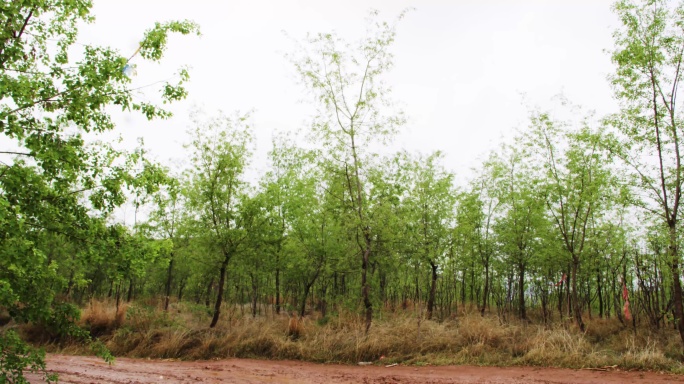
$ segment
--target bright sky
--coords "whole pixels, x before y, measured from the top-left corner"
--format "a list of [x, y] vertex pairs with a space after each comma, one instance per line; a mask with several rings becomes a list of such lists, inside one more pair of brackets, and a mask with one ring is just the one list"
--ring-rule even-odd
[[561, 92], [571, 101], [603, 114], [615, 110], [607, 77], [613, 69], [607, 50], [612, 46], [612, 32], [617, 24], [609, 0], [357, 0], [335, 1], [307, 0], [251, 0], [247, 1], [175, 0], [115, 1], [95, 0], [96, 22], [82, 29], [79, 42], [116, 46], [125, 56], [133, 53], [143, 32], [157, 21], [189, 18], [200, 24], [203, 37], [173, 37], [162, 65], [139, 65], [134, 84], [141, 85], [171, 77], [179, 66], [189, 65], [191, 77], [188, 101], [172, 105], [175, 116], [172, 120], [149, 123], [133, 114], [115, 114], [125, 143], [135, 144], [137, 137], [144, 137], [146, 145], [161, 162], [185, 157], [182, 143], [187, 141], [188, 113], [192, 106], [200, 105], [209, 115], [220, 108], [226, 112], [254, 110], [252, 121], [257, 137], [257, 155], [253, 163], [259, 172], [266, 167], [265, 154], [270, 148], [272, 133], [282, 130], [293, 131], [306, 129], [314, 110], [284, 54], [293, 51], [292, 38], [301, 39], [307, 33], [337, 31], [341, 36], [353, 39], [362, 35], [365, 29], [364, 19], [370, 8], [379, 9], [381, 19], [392, 20], [406, 7], [415, 7], [398, 26], [396, 42], [392, 49], [395, 56], [395, 67], [385, 80], [393, 89], [393, 99], [402, 105], [409, 120], [396, 141], [396, 147], [425, 153], [439, 149], [446, 154], [445, 166], [457, 173], [458, 184], [463, 184], [464, 176], [515, 129], [525, 125], [529, 106], [548, 106], [551, 99]]

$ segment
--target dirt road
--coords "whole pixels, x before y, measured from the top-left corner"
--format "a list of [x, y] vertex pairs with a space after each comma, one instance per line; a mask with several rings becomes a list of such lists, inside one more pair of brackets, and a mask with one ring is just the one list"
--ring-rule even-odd
[[[188, 362], [143, 360], [120, 358], [111, 367], [98, 358], [60, 355], [49, 355], [47, 368], [60, 374], [60, 383], [98, 384], [102, 383], [135, 384], [160, 383], [169, 384], [192, 383], [227, 383], [236, 384], [269, 383], [318, 383], [333, 384], [352, 383], [379, 384], [400, 383], [404, 384], [419, 383], [441, 384], [446, 383], [498, 384], [547, 383], [559, 384], [572, 383], [620, 384], [627, 383], [659, 384], [670, 383], [684, 383], [684, 376], [644, 372], [602, 371], [520, 367], [505, 368], [460, 366], [436, 367], [386, 366], [360, 366], [324, 365], [291, 361], [275, 361], [232, 359], [217, 361], [206, 361]], [[37, 384], [42, 381], [35, 376], [31, 376], [31, 383]]]

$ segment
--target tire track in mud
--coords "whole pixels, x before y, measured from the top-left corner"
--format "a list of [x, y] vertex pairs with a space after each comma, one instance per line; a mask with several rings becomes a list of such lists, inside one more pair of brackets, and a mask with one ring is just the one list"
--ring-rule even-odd
[[[108, 365], [100, 359], [93, 357], [58, 355], [47, 355], [48, 370], [60, 374], [60, 383], [71, 384], [139, 384], [162, 383], [167, 384], [218, 383], [241, 384], [272, 383], [286, 384], [294, 383], [348, 384], [352, 383], [377, 384], [444, 384], [453, 383], [476, 384], [612, 384], [635, 383], [651, 384], [684, 383], [684, 376], [657, 373], [653, 372], [599, 371], [528, 367], [510, 367], [506, 368], [463, 366], [425, 367], [397, 366], [389, 368], [381, 366], [353, 366], [317, 364], [293, 361], [282, 361], [231, 359], [216, 361], [183, 361], [118, 358], [114, 365]], [[30, 382], [36, 384], [43, 382], [39, 375], [28, 375]]]

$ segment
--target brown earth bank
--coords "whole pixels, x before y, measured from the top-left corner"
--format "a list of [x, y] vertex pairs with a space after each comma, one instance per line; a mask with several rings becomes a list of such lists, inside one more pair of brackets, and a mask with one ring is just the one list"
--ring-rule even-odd
[[[395, 366], [387, 367], [383, 365], [361, 366], [327, 365], [293, 361], [280, 361], [237, 359], [187, 362], [183, 361], [118, 358], [113, 365], [109, 365], [99, 358], [67, 355], [47, 355], [48, 370], [59, 374], [60, 383], [88, 384], [95, 383], [139, 384], [156, 383], [174, 384], [187, 383], [232, 383], [236, 384], [259, 383], [375, 383], [379, 384], [400, 383], [404, 384], [419, 383], [429, 383], [433, 384], [454, 383], [502, 384], [543, 383], [565, 384], [574, 383], [604, 383], [608, 384], [629, 383], [684, 383], [684, 376], [651, 372], [607, 370], [581, 370], [529, 367], [510, 367], [440, 366]], [[43, 382], [38, 375], [31, 374], [27, 377], [32, 384]]]

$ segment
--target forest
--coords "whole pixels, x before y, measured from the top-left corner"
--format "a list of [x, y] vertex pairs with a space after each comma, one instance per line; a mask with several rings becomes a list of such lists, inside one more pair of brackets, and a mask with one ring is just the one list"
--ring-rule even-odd
[[[350, 362], [376, 360], [382, 356], [401, 362], [561, 365], [618, 365], [643, 369], [681, 370], [684, 357], [684, 309], [682, 300], [680, 207], [684, 182], [684, 124], [678, 96], [684, 61], [684, 5], [662, 0], [619, 0], [612, 7], [621, 24], [614, 34], [610, 82], [621, 111], [602, 117], [563, 98], [557, 111], [530, 109], [526, 126], [486, 156], [471, 179], [458, 183], [440, 151], [426, 154], [386, 150], [407, 121], [384, 78], [393, 66], [392, 46], [404, 14], [387, 22], [372, 13], [368, 35], [351, 43], [330, 32], [310, 34], [287, 59], [314, 112], [301, 129], [309, 140], [301, 142], [285, 134], [273, 136], [268, 169], [254, 182], [247, 173], [255, 146], [249, 113], [194, 112], [186, 141], [187, 167], [179, 169], [153, 161], [144, 146], [124, 151], [106, 141], [90, 140], [115, 128], [112, 108], [144, 115], [147, 119], [172, 119], [170, 104], [186, 97], [190, 73], [182, 68], [174, 82], [158, 84], [159, 102], [140, 101], [131, 87], [131, 59], [112, 47], [86, 46], [77, 61], [70, 55], [81, 23], [91, 21], [91, 1], [15, 0], [0, 5], [0, 130], [4, 138], [0, 168], [0, 382], [23, 383], [23, 372], [44, 370], [45, 349], [95, 352], [110, 362], [114, 355], [191, 358], [240, 356]], [[143, 35], [135, 60], [162, 61], [170, 34], [200, 35], [200, 27], [190, 20], [157, 23]], [[125, 225], [113, 212], [125, 203], [135, 206], [135, 225]]]

